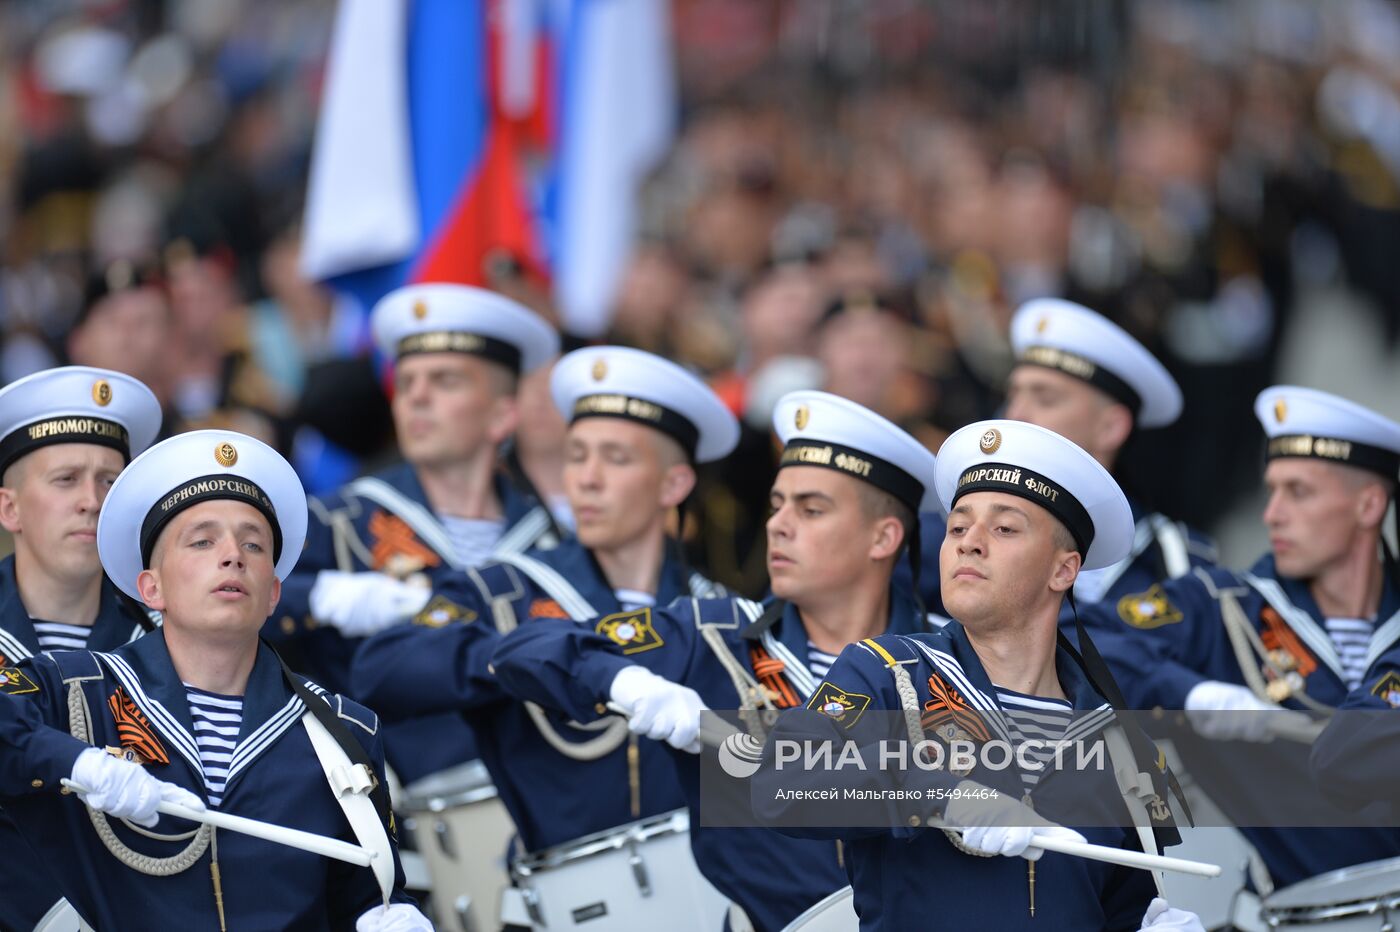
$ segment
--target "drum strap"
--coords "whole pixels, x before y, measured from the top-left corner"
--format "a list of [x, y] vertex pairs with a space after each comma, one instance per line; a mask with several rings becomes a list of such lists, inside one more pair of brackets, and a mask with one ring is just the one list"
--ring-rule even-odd
[[392, 837], [393, 817], [387, 789], [376, 776], [372, 760], [362, 745], [353, 737], [325, 699], [313, 692], [305, 682], [294, 674], [274, 649], [285, 680], [307, 710], [301, 719], [331, 789], [361, 846], [375, 855], [370, 865], [387, 906], [393, 891], [395, 871]]
[[1148, 521], [1159, 549], [1167, 578], [1172, 579], [1183, 577], [1192, 571], [1186, 538], [1179, 526], [1163, 515], [1153, 514], [1148, 517]]
[[[1154, 801], [1158, 806], [1162, 804], [1150, 777], [1140, 771], [1128, 740], [1120, 726], [1112, 725], [1104, 730], [1104, 738], [1121, 794], [1137, 831], [1144, 854], [1161, 854], [1147, 809], [1147, 800]], [[1151, 873], [1159, 896], [1165, 897], [1163, 872], [1154, 869]]]
[[393, 892], [395, 876], [395, 865], [392, 846], [387, 829], [370, 797], [379, 787], [379, 782], [372, 771], [362, 764], [354, 764], [312, 709], [311, 703], [320, 702], [319, 697], [307, 701], [308, 710], [301, 719], [327, 780], [359, 843], [374, 855], [370, 865], [380, 889], [384, 904], [388, 905]]

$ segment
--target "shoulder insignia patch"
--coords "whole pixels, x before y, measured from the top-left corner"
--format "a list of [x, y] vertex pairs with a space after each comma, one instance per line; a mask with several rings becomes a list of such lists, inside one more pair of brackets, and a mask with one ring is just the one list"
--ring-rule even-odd
[[139, 764], [153, 763], [166, 764], [170, 763], [168, 755], [145, 716], [122, 688], [118, 687], [109, 698], [108, 707], [113, 717], [121, 743], [121, 749], [107, 748], [108, 752]]
[[643, 608], [633, 611], [613, 614], [600, 619], [595, 628], [596, 633], [606, 636], [616, 644], [622, 647], [624, 655], [630, 655], [661, 647], [665, 643], [655, 630], [651, 618], [651, 608]]
[[36, 683], [22, 671], [16, 667], [6, 666], [0, 668], [0, 694], [13, 695], [22, 695], [40, 692]]
[[529, 607], [528, 613], [531, 618], [569, 619], [569, 615], [556, 600], [549, 598], [540, 598], [534, 600]]
[[455, 622], [468, 623], [477, 620], [477, 612], [460, 605], [441, 595], [436, 595], [429, 602], [413, 619], [413, 624], [433, 628], [439, 628]]
[[1400, 707], [1400, 674], [1391, 671], [1381, 678], [1371, 690], [1371, 694], [1385, 700], [1390, 707]]
[[1183, 615], [1169, 600], [1160, 584], [1154, 584], [1146, 592], [1126, 595], [1117, 602], [1117, 610], [1121, 619], [1130, 626], [1140, 629], [1150, 629], [1179, 622], [1183, 619]]
[[871, 702], [871, 696], [846, 691], [829, 682], [823, 681], [810, 700], [806, 708], [823, 713], [848, 729], [854, 726]]

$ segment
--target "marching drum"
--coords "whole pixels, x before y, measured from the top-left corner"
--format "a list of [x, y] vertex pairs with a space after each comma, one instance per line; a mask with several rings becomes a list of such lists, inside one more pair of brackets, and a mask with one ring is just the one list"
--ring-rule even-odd
[[853, 906], [853, 890], [849, 886], [834, 892], [809, 908], [785, 928], [782, 932], [858, 932], [859, 920]]
[[501, 893], [510, 885], [505, 867], [506, 849], [514, 833], [514, 826], [481, 761], [469, 761], [423, 778], [405, 787], [402, 808], [409, 816], [409, 826], [431, 879], [431, 896], [437, 927], [444, 930], [460, 928], [462, 932], [485, 932], [499, 928]]
[[688, 812], [681, 809], [608, 830], [514, 861], [510, 869], [523, 896], [533, 929], [547, 930], [576, 929], [666, 929], [670, 932], [714, 932], [722, 926], [729, 902], [702, 877], [691, 855]]
[[1280, 890], [1262, 900], [1261, 917], [1269, 928], [1315, 928], [1333, 932], [1387, 932], [1396, 928], [1396, 922], [1400, 920], [1400, 857], [1330, 871]]

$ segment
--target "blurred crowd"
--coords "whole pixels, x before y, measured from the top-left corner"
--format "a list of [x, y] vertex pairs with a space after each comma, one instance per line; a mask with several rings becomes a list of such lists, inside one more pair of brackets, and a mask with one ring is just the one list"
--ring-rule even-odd
[[[1279, 347], [1300, 304], [1321, 288], [1345, 287], [1367, 301], [1393, 344], [1400, 334], [1400, 120], [1400, 11], [1387, 0], [1143, 0], [673, 0], [683, 113], [675, 147], [643, 191], [643, 235], [618, 297], [611, 340], [661, 352], [706, 374], [747, 424], [739, 453], [706, 475], [692, 512], [695, 555], [714, 577], [750, 593], [763, 587], [761, 535], [773, 449], [766, 424], [775, 399], [794, 387], [824, 387], [884, 413], [935, 447], [952, 428], [996, 412], [1011, 361], [1006, 324], [1021, 301], [1051, 294], [1076, 299], [1114, 318], [1168, 364], [1185, 391], [1186, 414], [1175, 426], [1136, 437], [1119, 465], [1126, 486], [1151, 506], [1208, 529], [1240, 489], [1257, 481], [1259, 440], [1249, 403], [1274, 376]], [[0, 381], [65, 361], [123, 369], [151, 384], [167, 408], [168, 431], [215, 423], [262, 435], [289, 452], [312, 490], [327, 489], [393, 450], [360, 308], [297, 275], [298, 222], [333, 6], [331, 0], [10, 0], [0, 11]], [[548, 462], [552, 420], [521, 442], [527, 461]]]

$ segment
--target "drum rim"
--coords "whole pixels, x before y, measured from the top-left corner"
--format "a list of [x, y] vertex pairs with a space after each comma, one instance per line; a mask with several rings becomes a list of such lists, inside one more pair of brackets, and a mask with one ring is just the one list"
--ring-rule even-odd
[[1327, 921], [1400, 910], [1400, 894], [1389, 894], [1375, 899], [1346, 901], [1342, 903], [1313, 906], [1261, 908], [1261, 917], [1272, 926], [1284, 923]]
[[516, 859], [510, 865], [510, 874], [524, 880], [535, 873], [559, 867], [570, 862], [621, 848], [630, 843], [650, 840], [664, 835], [689, 833], [689, 812], [685, 807], [608, 829]]
[[853, 900], [853, 886], [847, 885], [829, 894], [811, 906], [785, 926], [785, 930], [800, 930], [803, 923], [827, 910], [834, 904], [843, 900], [849, 899]]
[[[457, 764], [421, 778], [403, 787], [401, 808], [407, 813], [438, 813], [454, 808], [488, 800], [499, 795], [497, 790], [484, 763], [478, 759]], [[440, 786], [423, 784], [441, 777], [446, 774], [451, 774], [452, 778], [441, 782], [455, 785]]]
[[[1400, 857], [1356, 864], [1326, 872], [1276, 891], [1260, 902], [1261, 916], [1294, 919], [1334, 919], [1367, 914], [1384, 909], [1400, 909]], [[1336, 901], [1292, 904], [1280, 903], [1278, 898], [1305, 885], [1305, 890], [1323, 890], [1332, 882], [1387, 873], [1396, 873], [1396, 887], [1365, 897]]]

